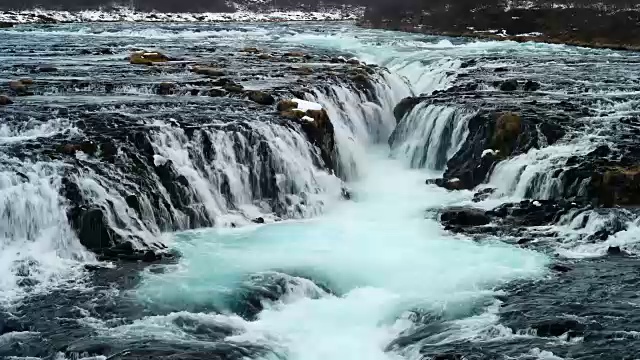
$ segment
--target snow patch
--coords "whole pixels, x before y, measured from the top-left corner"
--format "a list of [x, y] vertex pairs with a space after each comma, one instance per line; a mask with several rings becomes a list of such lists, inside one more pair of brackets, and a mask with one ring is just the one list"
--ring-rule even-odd
[[482, 152], [481, 157], [485, 157], [486, 155], [490, 154], [494, 156], [498, 154], [499, 152], [498, 150], [490, 149], [486, 149]]
[[167, 163], [168, 159], [160, 155], [156, 155], [158, 154], [154, 155], [153, 156], [154, 164], [156, 167], [163, 166]]
[[40, 9], [16, 11], [0, 11], [0, 22], [19, 24], [50, 22], [66, 23], [87, 22], [201, 22], [205, 23], [212, 22], [263, 22], [286, 21], [333, 21], [356, 20], [363, 11], [358, 8], [349, 8], [345, 7], [320, 11], [279, 11], [263, 12], [241, 11], [226, 13], [176, 13], [142, 12], [123, 8], [107, 11], [100, 10], [68, 11], [44, 10]]
[[314, 119], [308, 116], [304, 116], [303, 118], [302, 116], [302, 120], [309, 122], [314, 122]]
[[322, 106], [318, 103], [308, 101], [299, 99], [293, 99], [291, 100], [297, 104], [297, 109], [293, 109], [295, 110], [299, 110], [305, 112], [309, 110], [323, 110]]

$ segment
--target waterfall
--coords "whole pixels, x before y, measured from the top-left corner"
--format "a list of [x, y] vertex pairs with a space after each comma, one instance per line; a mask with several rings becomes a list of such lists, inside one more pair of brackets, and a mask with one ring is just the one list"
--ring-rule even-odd
[[363, 166], [366, 149], [369, 145], [386, 142], [396, 126], [392, 111], [394, 106], [403, 98], [411, 94], [410, 86], [403, 79], [396, 75], [384, 72], [379, 76], [372, 79], [372, 87], [370, 97], [364, 92], [353, 88], [353, 85], [342, 83], [316, 89], [308, 98], [321, 104], [327, 111], [335, 129], [338, 157], [338, 174], [345, 179], [356, 179], [359, 175], [359, 167]]
[[475, 112], [462, 108], [449, 106], [435, 105], [424, 102], [417, 105], [402, 118], [389, 141], [393, 155], [406, 160], [411, 167], [418, 168], [427, 168], [435, 170], [443, 170], [449, 158], [457, 152], [467, 136], [467, 121]]
[[64, 170], [64, 165], [57, 163], [29, 162], [2, 155], [3, 165], [0, 169], [0, 274], [0, 303], [27, 293], [33, 293], [53, 283], [60, 285], [73, 274], [82, 272], [80, 266], [83, 262], [92, 261], [94, 257], [82, 247], [74, 235], [67, 218], [65, 205], [59, 194], [61, 183], [60, 171]]

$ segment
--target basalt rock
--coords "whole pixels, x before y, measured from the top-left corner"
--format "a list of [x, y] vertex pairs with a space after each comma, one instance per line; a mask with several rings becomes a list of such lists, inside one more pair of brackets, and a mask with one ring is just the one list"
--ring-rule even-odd
[[192, 72], [196, 74], [203, 75], [211, 77], [218, 77], [225, 76], [225, 72], [222, 70], [215, 68], [207, 66], [196, 66], [191, 69]]
[[440, 215], [440, 220], [446, 227], [454, 227], [461, 226], [459, 227], [479, 226], [488, 224], [491, 222], [491, 218], [483, 210], [465, 207], [456, 207], [454, 208], [449, 208], [443, 211]]
[[464, 143], [456, 154], [448, 160], [443, 179], [439, 184], [445, 184], [454, 179], [460, 182], [460, 189], [471, 189], [487, 180], [489, 175], [496, 163], [509, 157], [526, 152], [533, 148], [540, 148], [542, 140], [547, 144], [553, 144], [566, 133], [560, 125], [542, 122], [535, 116], [524, 113], [516, 113], [508, 111], [481, 111], [470, 119], [467, 125], [469, 132]]
[[152, 65], [155, 63], [161, 63], [169, 61], [169, 58], [165, 55], [161, 53], [157, 52], [135, 52], [130, 55], [129, 60], [130, 64], [143, 65]]
[[156, 93], [159, 95], [171, 95], [176, 93], [178, 87], [177, 84], [169, 82], [161, 82], [156, 88]]
[[247, 94], [248, 98], [253, 101], [259, 104], [264, 105], [273, 105], [275, 102], [275, 98], [270, 94], [263, 91], [249, 91]]
[[395, 107], [393, 111], [395, 119], [399, 123], [405, 115], [411, 111], [414, 107], [423, 100], [419, 97], [408, 97], [401, 100]]
[[5, 95], [0, 95], [0, 106], [4, 106], [8, 105], [13, 104], [13, 100], [7, 96]]

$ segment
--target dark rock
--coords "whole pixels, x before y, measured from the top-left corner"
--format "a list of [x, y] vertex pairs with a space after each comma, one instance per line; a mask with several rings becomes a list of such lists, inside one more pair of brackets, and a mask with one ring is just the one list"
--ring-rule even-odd
[[473, 198], [472, 201], [474, 202], [478, 202], [486, 200], [489, 196], [495, 192], [497, 190], [494, 188], [484, 188], [475, 193]]
[[244, 89], [242, 85], [237, 84], [233, 83], [228, 83], [223, 86], [224, 91], [225, 90], [231, 93], [239, 93], [243, 92]]
[[408, 97], [403, 99], [395, 106], [393, 111], [395, 119], [399, 123], [405, 115], [411, 111], [415, 106], [421, 102], [421, 98], [417, 97]]
[[519, 245], [524, 245], [529, 243], [533, 241], [535, 239], [531, 238], [522, 238], [517, 241], [518, 246]]
[[571, 335], [575, 336], [581, 333], [585, 330], [585, 326], [576, 320], [572, 319], [551, 319], [549, 320], [545, 320], [532, 324], [532, 328], [536, 331], [538, 336], [545, 337], [550, 337], [552, 336], [557, 337], [568, 333], [571, 338]]
[[518, 84], [517, 80], [513, 79], [512, 79], [504, 81], [500, 85], [500, 90], [503, 91], [507, 92], [516, 91], [518, 88]]
[[607, 254], [610, 255], [615, 256], [626, 255], [626, 251], [625, 253], [619, 246], [610, 246], [607, 250]]
[[59, 70], [55, 67], [51, 66], [41, 66], [39, 67], [38, 67], [37, 71], [41, 73], [47, 73], [56, 72]]
[[88, 249], [94, 251], [111, 247], [115, 245], [116, 236], [109, 227], [106, 217], [102, 209], [96, 208], [87, 209], [79, 207], [76, 207], [71, 210], [70, 219], [81, 243]]
[[569, 266], [561, 264], [554, 264], [550, 267], [551, 269], [551, 270], [562, 273], [564, 273], [568, 272], [572, 270]]
[[142, 51], [140, 52], [136, 52], [131, 54], [129, 58], [129, 63], [137, 65], [152, 65], [155, 63], [161, 63], [169, 61], [169, 57], [159, 52], [146, 52]]
[[156, 88], [156, 93], [159, 95], [167, 96], [165, 95], [171, 95], [175, 93], [177, 89], [177, 85], [175, 83], [167, 82], [161, 82]]
[[208, 90], [207, 95], [211, 97], [222, 97], [226, 95], [228, 93], [224, 90], [216, 88], [211, 88], [213, 89]]
[[494, 72], [499, 73], [507, 72], [508, 70], [508, 68], [504, 67], [498, 67], [494, 69]]
[[144, 262], [153, 262], [157, 260], [158, 258], [154, 251], [149, 250], [145, 252], [142, 258], [143, 263]]
[[4, 106], [13, 104], [13, 103], [12, 99], [5, 95], [0, 95], [0, 106]]
[[536, 91], [540, 89], [541, 85], [537, 82], [531, 80], [527, 80], [527, 81], [524, 86], [524, 91]]
[[249, 91], [247, 94], [250, 100], [262, 105], [272, 105], [275, 103], [275, 99], [272, 95], [262, 91]]
[[265, 221], [263, 217], [259, 217], [254, 219], [251, 221], [258, 224], [264, 224], [265, 222]]
[[440, 219], [443, 224], [450, 226], [459, 226], [463, 227], [474, 226], [479, 226], [488, 224], [491, 222], [491, 218], [485, 214], [483, 210], [465, 207], [456, 207], [444, 210], [440, 215]]
[[191, 69], [191, 71], [197, 74], [212, 77], [220, 77], [225, 75], [225, 72], [219, 69], [211, 67], [205, 66], [196, 66]]
[[0, 22], [0, 28], [10, 28], [14, 26], [14, 24], [13, 23], [5, 22]]
[[24, 96], [33, 95], [33, 93], [28, 90], [28, 86], [23, 81], [19, 80], [13, 80], [9, 82], [9, 87], [12, 92], [17, 96]]

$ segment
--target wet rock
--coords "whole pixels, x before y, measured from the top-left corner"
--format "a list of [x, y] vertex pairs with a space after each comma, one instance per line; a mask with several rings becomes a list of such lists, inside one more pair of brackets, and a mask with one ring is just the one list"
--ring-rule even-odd
[[262, 217], [258, 217], [252, 220], [253, 223], [261, 224], [264, 224], [265, 222], [264, 218]]
[[273, 56], [269, 54], [263, 53], [264, 54], [259, 54], [257, 57], [262, 60], [267, 60], [273, 58]]
[[228, 83], [223, 86], [223, 88], [224, 90], [231, 93], [241, 93], [244, 91], [244, 87], [242, 85], [234, 83]]
[[499, 113], [495, 122], [495, 130], [491, 141], [490, 148], [499, 151], [499, 155], [504, 156], [508, 156], [512, 153], [515, 146], [515, 143], [522, 131], [522, 120], [519, 114], [509, 112]]
[[531, 80], [527, 80], [527, 81], [523, 87], [524, 91], [536, 91], [540, 89], [541, 85], [537, 82]]
[[146, 52], [143, 51], [139, 52], [135, 52], [130, 55], [129, 60], [130, 64], [143, 65], [152, 65], [155, 63], [161, 63], [169, 61], [169, 58], [165, 55], [159, 52]]
[[4, 106], [13, 104], [13, 103], [12, 99], [5, 95], [0, 95], [0, 106]]
[[240, 51], [242, 52], [253, 54], [257, 54], [260, 53], [260, 50], [255, 47], [247, 47], [243, 49]]
[[87, 209], [80, 207], [75, 207], [70, 212], [70, 219], [78, 237], [82, 245], [88, 249], [94, 251], [111, 247], [115, 245], [116, 236], [109, 227], [107, 220], [102, 209], [96, 208]]
[[640, 165], [634, 165], [630, 166], [617, 166], [607, 167], [597, 172], [591, 177], [590, 188], [593, 193], [596, 197], [599, 205], [607, 207], [618, 206], [633, 206], [640, 205]]
[[300, 75], [310, 75], [314, 73], [314, 70], [311, 68], [306, 66], [302, 66], [304, 67], [301, 67], [294, 69], [295, 72]]
[[173, 95], [176, 91], [178, 87], [177, 84], [169, 82], [161, 82], [156, 88], [156, 92], [158, 95], [162, 95], [164, 96], [169, 95]]
[[191, 69], [192, 72], [201, 75], [203, 75], [211, 77], [218, 77], [225, 76], [225, 72], [219, 69], [211, 67], [205, 66], [196, 66]]
[[437, 354], [431, 357], [431, 360], [464, 360], [465, 358], [463, 355], [455, 353], [449, 353], [445, 354]]
[[289, 111], [289, 110], [297, 108], [297, 103], [294, 101], [285, 99], [278, 102], [276, 109], [281, 112]]
[[483, 210], [466, 207], [456, 207], [452, 208], [449, 208], [441, 212], [440, 217], [440, 221], [446, 226], [459, 226], [463, 227], [474, 226], [479, 226], [488, 224], [491, 222], [491, 218], [485, 214]]
[[475, 193], [473, 198], [472, 201], [474, 202], [478, 202], [486, 200], [489, 196], [495, 192], [497, 190], [494, 188], [484, 188]]
[[517, 80], [513, 79], [511, 79], [505, 81], [501, 83], [499, 88], [501, 91], [508, 92], [516, 91], [518, 88], [518, 84]]
[[33, 93], [28, 90], [28, 84], [26, 84], [20, 80], [11, 80], [8, 85], [11, 91], [17, 96], [24, 96], [33, 95]]
[[305, 54], [301, 52], [288, 52], [283, 55], [283, 56], [288, 57], [305, 57]]
[[249, 91], [247, 94], [248, 98], [253, 101], [259, 104], [264, 105], [272, 105], [275, 103], [275, 99], [272, 95], [267, 93], [263, 91]]
[[618, 246], [609, 246], [607, 250], [607, 255], [615, 256], [619, 256], [626, 255], [628, 254], [624, 251]]
[[226, 95], [228, 93], [224, 90], [216, 88], [212, 88], [207, 91], [207, 95], [211, 97], [222, 97]]
[[564, 273], [568, 272], [572, 270], [572, 268], [566, 265], [556, 263], [551, 266], [550, 269], [557, 272]]
[[10, 28], [14, 26], [14, 24], [13, 23], [5, 22], [0, 22], [0, 28]]
[[405, 115], [411, 111], [414, 107], [422, 101], [422, 99], [418, 97], [408, 97], [403, 99], [395, 106], [393, 111], [395, 119], [399, 123]]
[[538, 336], [545, 337], [557, 337], [567, 333], [571, 337], [581, 334], [585, 330], [585, 326], [576, 320], [572, 319], [551, 319], [549, 320], [545, 320], [532, 324], [531, 328], [535, 330]]
[[56, 67], [52, 66], [41, 66], [37, 68], [37, 72], [43, 73], [47, 73], [56, 72], [59, 70]]

